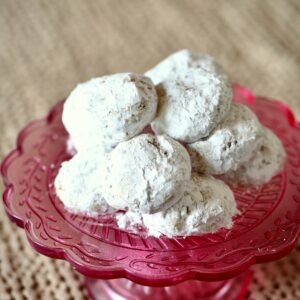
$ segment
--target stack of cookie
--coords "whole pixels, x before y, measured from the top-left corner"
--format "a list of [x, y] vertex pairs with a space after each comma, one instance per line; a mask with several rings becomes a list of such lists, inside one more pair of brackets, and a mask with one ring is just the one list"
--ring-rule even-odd
[[[272, 132], [261, 125], [253, 112], [244, 105], [232, 103], [232, 92], [229, 78], [220, 65], [210, 56], [183, 50], [173, 54], [143, 75], [131, 73], [116, 74], [93, 79], [76, 87], [66, 101], [63, 113], [63, 122], [78, 153], [71, 160], [63, 163], [55, 182], [57, 194], [68, 208], [79, 212], [90, 213], [104, 212], [111, 209], [124, 211], [118, 215], [118, 225], [123, 228], [129, 228], [137, 224], [143, 224], [148, 230], [149, 235], [183, 236], [216, 231], [222, 227], [230, 228], [232, 224], [232, 217], [237, 211], [232, 190], [222, 181], [211, 176], [221, 175], [226, 179], [241, 185], [261, 184], [269, 180], [281, 170], [285, 156], [285, 151], [280, 141]], [[146, 125], [151, 125], [152, 133], [143, 133]]]

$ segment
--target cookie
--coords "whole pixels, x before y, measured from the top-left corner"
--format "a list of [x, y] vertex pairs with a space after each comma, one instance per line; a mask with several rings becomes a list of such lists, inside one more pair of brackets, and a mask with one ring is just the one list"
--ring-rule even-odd
[[229, 113], [226, 119], [214, 129], [212, 133], [206, 138], [190, 144], [187, 147], [192, 159], [193, 169], [199, 173], [212, 174], [212, 175], [223, 174], [229, 171], [237, 169], [240, 164], [249, 160], [253, 154], [254, 151], [259, 148], [262, 142], [263, 129], [256, 116], [249, 108], [241, 104], [233, 104]]
[[188, 183], [182, 198], [178, 202], [168, 209], [151, 215], [147, 214], [143, 214], [143, 221], [145, 226], [148, 230], [150, 236], [160, 237], [162, 234], [168, 237], [181, 236], [187, 236], [204, 233], [215, 232], [222, 227], [227, 228], [231, 228], [233, 215], [237, 213], [236, 206], [233, 193], [225, 183], [210, 176], [200, 176], [194, 173], [192, 178]]
[[138, 211], [141, 213], [154, 213], [160, 210], [165, 209], [177, 202], [182, 195], [184, 186], [187, 180], [189, 180], [191, 175], [191, 167], [190, 158], [185, 148], [178, 142], [167, 136], [156, 136], [149, 134], [143, 134], [126, 141], [119, 144], [110, 152], [105, 163], [101, 178], [103, 189], [102, 193], [107, 202], [113, 207], [117, 209], [124, 210]]
[[103, 159], [103, 154], [96, 151], [89, 150], [89, 151], [77, 153], [75, 156], [68, 161], [63, 162], [54, 183], [57, 195], [67, 208], [72, 211], [82, 213], [103, 213], [112, 210], [102, 196], [100, 182], [99, 178], [102, 171]]
[[65, 103], [62, 118], [65, 127], [69, 133], [73, 143], [78, 151], [92, 147], [100, 147], [108, 151], [117, 144], [122, 141], [127, 140], [141, 132], [145, 126], [151, 122], [155, 116], [157, 105], [157, 96], [152, 80], [140, 74], [128, 73], [121, 73], [108, 76], [99, 77], [78, 85], [71, 93]]
[[280, 140], [270, 129], [264, 128], [263, 133], [263, 141], [261, 146], [255, 151], [250, 159], [246, 162], [242, 164], [238, 167], [236, 171], [231, 171], [224, 175], [224, 178], [230, 181], [244, 186], [253, 185], [259, 185], [268, 182], [274, 176], [279, 173], [282, 169], [285, 161], [286, 155], [285, 150]]
[[196, 141], [209, 135], [214, 128], [226, 117], [230, 109], [232, 98], [232, 92], [230, 84], [226, 78], [207, 71], [201, 68], [196, 68], [188, 69], [184, 68], [176, 73], [172, 74], [166, 79], [158, 84], [156, 88], [158, 96], [158, 106], [157, 115], [151, 124], [153, 131], [158, 134], [167, 134], [173, 138], [182, 142], [191, 143]]
[[182, 49], [170, 55], [144, 74], [151, 78], [155, 85], [156, 85], [172, 76], [172, 74], [177, 74], [186, 69], [200, 68], [205, 70], [211, 73], [217, 74], [220, 76], [228, 77], [223, 68], [217, 63], [213, 57], [207, 54], [201, 53], [196, 53], [186, 49]]

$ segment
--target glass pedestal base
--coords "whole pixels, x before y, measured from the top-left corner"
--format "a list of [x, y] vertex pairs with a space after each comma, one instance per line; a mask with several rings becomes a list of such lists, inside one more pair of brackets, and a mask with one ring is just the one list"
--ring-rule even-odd
[[177, 300], [243, 300], [247, 292], [247, 289], [252, 277], [252, 271], [248, 271], [234, 278], [225, 281], [207, 282], [194, 280], [190, 280], [173, 286], [165, 287], [150, 287], [136, 284], [126, 279], [103, 280], [87, 278], [86, 281], [86, 286], [92, 299], [95, 300], [169, 300], [167, 299]]

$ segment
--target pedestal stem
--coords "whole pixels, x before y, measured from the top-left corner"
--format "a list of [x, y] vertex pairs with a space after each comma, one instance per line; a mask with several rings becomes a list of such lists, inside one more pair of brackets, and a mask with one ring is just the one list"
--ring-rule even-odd
[[170, 287], [150, 287], [136, 284], [126, 279], [102, 280], [87, 278], [86, 281], [86, 286], [92, 299], [95, 300], [170, 300], [168, 299], [177, 300], [243, 300], [247, 292], [247, 289], [252, 277], [252, 271], [248, 271], [234, 278], [224, 281], [210, 282], [206, 282], [194, 280], [190, 280]]

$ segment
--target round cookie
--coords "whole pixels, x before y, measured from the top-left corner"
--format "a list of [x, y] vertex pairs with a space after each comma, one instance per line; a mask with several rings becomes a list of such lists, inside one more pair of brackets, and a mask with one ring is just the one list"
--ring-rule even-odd
[[102, 190], [99, 179], [102, 171], [103, 159], [104, 159], [103, 154], [97, 151], [90, 150], [85, 152], [80, 152], [68, 161], [63, 162], [58, 174], [54, 182], [57, 194], [66, 207], [72, 211], [92, 214], [110, 211], [111, 209], [102, 196], [101, 190]]
[[186, 69], [197, 68], [201, 68], [209, 72], [223, 76], [227, 77], [227, 75], [221, 66], [215, 61], [213, 57], [207, 54], [199, 53], [195, 53], [190, 51], [186, 49], [183, 49], [172, 54], [163, 60], [154, 67], [146, 72], [145, 75], [151, 78], [155, 85], [156, 85], [172, 76], [172, 74], [177, 74], [181, 72]]
[[259, 185], [269, 181], [270, 179], [281, 171], [283, 167], [286, 155], [284, 148], [281, 142], [278, 138], [270, 129], [264, 128], [263, 135], [263, 141], [261, 146], [253, 154], [249, 161], [242, 164], [238, 167], [236, 171], [232, 171], [225, 174], [224, 177], [232, 182], [245, 186], [250, 185]]
[[186, 182], [191, 176], [191, 166], [189, 154], [183, 146], [168, 136], [156, 136], [149, 134], [143, 134], [126, 141], [119, 144], [110, 152], [105, 163], [102, 175], [103, 196], [110, 205], [116, 209], [138, 211], [142, 213], [154, 213], [162, 209], [169, 207], [179, 200], [183, 193], [183, 188]]
[[106, 150], [110, 150], [114, 146], [121, 141], [127, 140], [141, 132], [145, 126], [151, 122], [155, 116], [157, 105], [157, 96], [152, 80], [140, 74], [128, 73], [121, 73], [108, 76], [99, 77], [78, 85], [71, 93], [65, 103], [62, 118], [64, 124], [77, 150], [87, 149], [92, 146], [101, 147]]
[[158, 134], [167, 134], [173, 138], [187, 143], [191, 143], [196, 141], [209, 135], [212, 130], [226, 117], [230, 109], [232, 96], [232, 92], [230, 84], [226, 78], [207, 71], [201, 68], [195, 68], [187, 69], [183, 68], [180, 72], [173, 74], [156, 86], [159, 101], [157, 115], [151, 124], [153, 131]]
[[249, 160], [253, 153], [262, 144], [262, 127], [254, 113], [247, 107], [241, 104], [233, 104], [229, 113], [226, 119], [214, 129], [212, 133], [205, 139], [189, 144], [187, 148], [191, 156], [193, 169], [199, 173], [203, 173], [217, 175], [223, 174], [231, 170], [236, 170], [239, 165], [244, 162]]
[[186, 186], [186, 190], [182, 198], [174, 205], [165, 211], [162, 211], [152, 215], [144, 214], [143, 219], [144, 224], [147, 229], [149, 235], [157, 237], [164, 235], [169, 237], [180, 236], [188, 236], [203, 233], [214, 232], [223, 227], [228, 228], [232, 226], [232, 216], [237, 213], [236, 205], [233, 193], [227, 185], [222, 181], [209, 176], [201, 176], [193, 174], [192, 178]]

